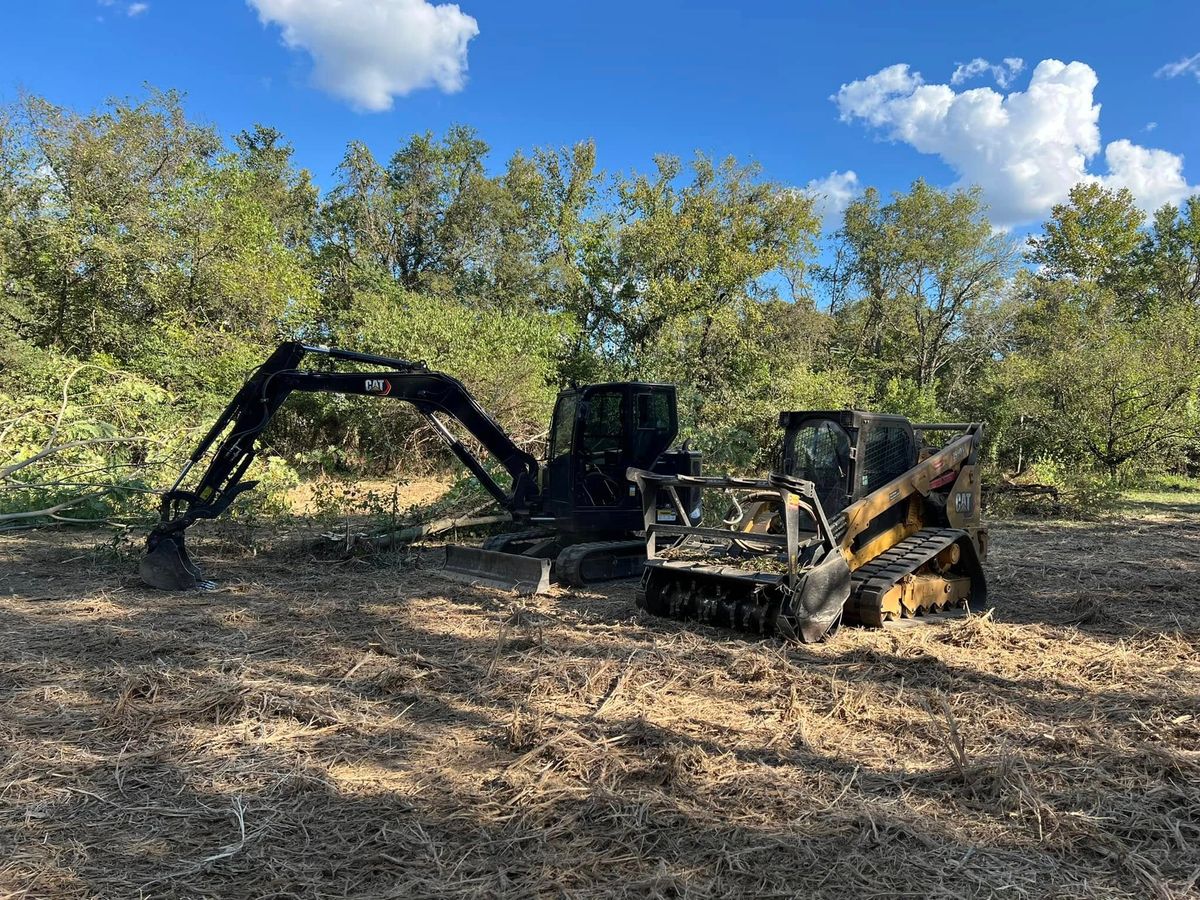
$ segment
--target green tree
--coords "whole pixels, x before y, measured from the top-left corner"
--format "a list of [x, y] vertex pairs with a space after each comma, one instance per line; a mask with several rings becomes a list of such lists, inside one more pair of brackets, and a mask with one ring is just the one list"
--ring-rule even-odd
[[1200, 320], [1200, 194], [1189, 198], [1179, 207], [1165, 205], [1156, 212], [1151, 233], [1143, 247], [1144, 267], [1157, 306], [1193, 311]]
[[[761, 178], [757, 167], [743, 166], [730, 158], [719, 165], [699, 155], [692, 164], [691, 178], [685, 181], [678, 159], [658, 157], [655, 174], [619, 180], [615, 187], [616, 207], [611, 216], [600, 220], [586, 240], [581, 268], [586, 300], [580, 309], [593, 354], [610, 371], [679, 382], [684, 402], [683, 417], [708, 448], [732, 444], [717, 437], [721, 429], [760, 434], [761, 405], [750, 401], [771, 396], [773, 379], [785, 379], [806, 361], [819, 338], [798, 330], [772, 354], [764, 337], [782, 317], [779, 299], [809, 301], [788, 295], [790, 284], [799, 285], [813, 253], [819, 224], [808, 197]], [[731, 460], [747, 465], [747, 453], [738, 451]]]
[[1044, 277], [1054, 280], [1066, 278], [1116, 291], [1136, 277], [1137, 259], [1145, 238], [1141, 230], [1146, 217], [1136, 206], [1132, 193], [1126, 188], [1111, 190], [1093, 182], [1085, 182], [1072, 187], [1066, 203], [1056, 205], [1040, 236], [1030, 239], [1029, 261], [1040, 267]]
[[1128, 191], [1111, 191], [1090, 183], [1073, 189], [1067, 202], [1055, 207], [1041, 237], [1031, 240], [1027, 258], [1040, 268], [1021, 281], [1026, 296], [1000, 383], [1015, 398], [1037, 451], [1071, 461], [1086, 460], [1113, 477], [1126, 463], [1149, 469], [1165, 465], [1197, 427], [1196, 393], [1200, 383], [1200, 327], [1188, 288], [1195, 250], [1189, 248], [1190, 220], [1170, 206], [1161, 210], [1149, 232]]
[[919, 180], [904, 194], [895, 194], [887, 204], [870, 188], [847, 208], [837, 239], [835, 263], [821, 273], [838, 326], [837, 346], [859, 370], [873, 374], [878, 391], [890, 382], [910, 381], [917, 394], [933, 391], [947, 403], [962, 395], [970, 374], [997, 350], [1003, 326], [1001, 300], [1015, 260], [1011, 241], [990, 226], [979, 189], [941, 191]]
[[160, 213], [181, 172], [192, 163], [207, 161], [219, 146], [214, 132], [187, 123], [177, 94], [155, 92], [142, 102], [113, 101], [106, 110], [84, 116], [30, 96], [20, 104], [21, 134], [30, 168], [22, 178], [26, 200], [13, 228], [17, 251], [11, 260], [12, 277], [28, 315], [19, 325], [20, 331], [38, 344], [85, 355], [98, 351], [125, 354], [136, 340], [138, 325], [154, 319], [172, 301], [163, 291], [159, 273], [176, 264], [170, 243], [164, 238]]

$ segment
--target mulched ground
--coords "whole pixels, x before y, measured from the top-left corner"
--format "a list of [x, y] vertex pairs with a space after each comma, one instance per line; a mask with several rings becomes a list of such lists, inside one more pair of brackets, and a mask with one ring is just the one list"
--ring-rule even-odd
[[1200, 498], [1186, 498], [1099, 523], [1013, 522], [993, 525], [990, 615], [892, 633], [845, 629], [819, 646], [794, 646], [649, 618], [633, 608], [631, 585], [524, 600], [441, 580], [417, 558], [343, 561], [315, 556], [295, 541], [259, 542], [251, 555], [230, 530], [194, 544], [221, 589], [210, 594], [166, 595], [139, 587], [130, 554], [112, 550], [106, 532], [35, 532], [0, 536], [0, 895], [23, 897], [978, 897], [1185, 897], [1200, 891]]

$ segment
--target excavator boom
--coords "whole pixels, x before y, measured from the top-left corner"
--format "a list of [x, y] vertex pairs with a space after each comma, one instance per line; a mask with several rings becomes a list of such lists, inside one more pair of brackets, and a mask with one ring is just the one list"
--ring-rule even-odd
[[[138, 568], [143, 581], [162, 590], [185, 590], [209, 584], [185, 551], [184, 532], [197, 520], [219, 517], [239, 495], [254, 488], [258, 482], [241, 480], [258, 452], [257, 440], [289, 395], [297, 391], [358, 395], [406, 401], [416, 407], [458, 458], [514, 518], [527, 518], [540, 500], [537, 459], [519, 448], [486, 412], [461, 382], [446, 374], [431, 371], [422, 363], [293, 342], [280, 345], [246, 382], [194, 450], [172, 488], [162, 495], [159, 522], [147, 538], [147, 551]], [[456, 419], [510, 473], [511, 487], [504, 489], [437, 417], [438, 413]], [[391, 367], [383, 372], [325, 372], [299, 369], [300, 362], [310, 354], [340, 361]], [[220, 438], [207, 469], [191, 491], [181, 488], [192, 469], [207, 456]], [[530, 560], [518, 576], [541, 584], [548, 572], [542, 561]]]

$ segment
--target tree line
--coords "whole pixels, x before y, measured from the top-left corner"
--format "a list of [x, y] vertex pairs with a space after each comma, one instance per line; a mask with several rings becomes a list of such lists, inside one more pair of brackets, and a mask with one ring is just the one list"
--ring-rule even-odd
[[[187, 117], [180, 94], [153, 91], [82, 113], [30, 95], [0, 113], [0, 490], [0, 514], [42, 509], [99, 482], [97, 510], [143, 488], [218, 410], [277, 341], [297, 338], [419, 359], [462, 378], [507, 428], [531, 446], [543, 438], [553, 396], [563, 384], [632, 377], [678, 383], [684, 431], [717, 467], [749, 470], [766, 466], [778, 410], [856, 406], [931, 419], [980, 420], [988, 424], [987, 460], [996, 472], [1095, 473], [1110, 479], [1161, 471], [1195, 472], [1200, 460], [1200, 196], [1145, 217], [1128, 191], [1081, 183], [1024, 244], [993, 228], [977, 188], [939, 189], [923, 181], [888, 197], [869, 187], [836, 222], [820, 222], [813, 198], [733, 159], [655, 157], [642, 174], [603, 173], [593, 142], [517, 153], [499, 166], [470, 127], [408, 137], [387, 159], [352, 141], [324, 193], [298, 164], [284, 134], [260, 124], [226, 139]], [[297, 397], [268, 437], [278, 472], [325, 466], [357, 473], [391, 473], [441, 461], [420, 422], [402, 405], [329, 397]], [[68, 442], [78, 446], [25, 466], [22, 461]], [[90, 515], [83, 501], [54, 515]]]

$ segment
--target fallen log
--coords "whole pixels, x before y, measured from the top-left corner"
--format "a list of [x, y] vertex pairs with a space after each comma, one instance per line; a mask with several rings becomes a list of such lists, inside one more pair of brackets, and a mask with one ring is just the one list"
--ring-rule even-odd
[[1013, 497], [1015, 501], [1019, 503], [1024, 500], [1035, 502], [1046, 498], [1052, 511], [1057, 512], [1062, 510], [1062, 501], [1060, 491], [1056, 486], [1036, 483], [1018, 483], [1004, 480], [983, 487], [985, 495], [1005, 495]]
[[422, 538], [435, 536], [461, 528], [470, 528], [503, 523], [511, 520], [511, 516], [506, 513], [486, 516], [477, 516], [471, 515], [440, 519], [425, 523], [409, 526], [383, 534], [363, 535], [354, 540], [355, 546], [377, 550], [389, 549], [399, 545], [411, 543]]

